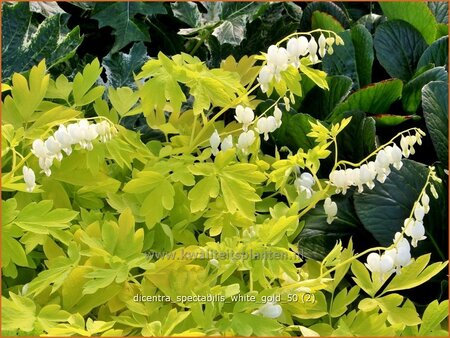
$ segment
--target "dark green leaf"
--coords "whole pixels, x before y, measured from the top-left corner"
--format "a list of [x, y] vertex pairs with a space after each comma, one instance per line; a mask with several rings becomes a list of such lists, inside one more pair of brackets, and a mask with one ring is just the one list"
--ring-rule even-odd
[[350, 31], [346, 31], [339, 34], [344, 41], [344, 45], [334, 46], [334, 52], [332, 55], [326, 54], [322, 61], [323, 66], [323, 70], [330, 75], [344, 75], [352, 79], [353, 85], [353, 89], [359, 89], [360, 87], [356, 62], [354, 45], [353, 44]]
[[197, 6], [194, 2], [174, 2], [170, 4], [173, 12], [174, 16], [191, 27], [197, 27], [201, 25], [201, 14]]
[[115, 43], [110, 53], [115, 53], [133, 41], [150, 41], [150, 37], [147, 30], [143, 27], [135, 17], [138, 14], [152, 17], [157, 14], [166, 14], [166, 10], [162, 3], [134, 2], [109, 2], [107, 3], [97, 3], [94, 9], [92, 18], [98, 20], [100, 29], [102, 27], [109, 26], [113, 28], [113, 33], [115, 36]]
[[330, 224], [327, 223], [327, 216], [323, 208], [323, 203], [317, 206], [306, 214], [303, 218], [305, 225], [302, 231], [297, 238], [299, 250], [302, 255], [308, 258], [318, 260], [322, 260], [333, 248], [338, 240], [342, 240], [351, 236], [354, 236], [357, 230], [361, 225], [360, 221], [356, 215], [351, 198], [351, 194], [347, 193], [345, 196], [339, 195], [333, 196], [332, 199], [337, 204], [338, 208], [337, 218]]
[[313, 12], [318, 11], [329, 14], [342, 25], [345, 29], [349, 28], [350, 24], [348, 18], [341, 8], [335, 4], [331, 2], [310, 2], [304, 10], [300, 26], [300, 31], [309, 31], [312, 26], [312, 20]]
[[371, 83], [372, 79], [372, 67], [374, 58], [373, 43], [372, 35], [370, 33], [363, 25], [358, 24], [352, 27], [351, 32], [351, 36], [354, 47], [355, 53], [356, 64], [360, 87], [363, 87]]
[[126, 86], [135, 87], [135, 83], [133, 75], [138, 73], [142, 66], [148, 59], [146, 46], [141, 42], [140, 42], [133, 45], [128, 54], [120, 52], [113, 54], [110, 53], [104, 57], [102, 64], [106, 72], [107, 81], [107, 85], [116, 88]]
[[448, 86], [447, 82], [435, 81], [425, 85], [422, 91], [422, 105], [426, 124], [439, 160], [444, 164], [445, 168], [448, 168]]
[[354, 204], [358, 216], [364, 226], [379, 242], [383, 246], [390, 245], [396, 232], [400, 231], [405, 219], [409, 217], [413, 205], [425, 183], [428, 170], [426, 166], [410, 160], [403, 160], [403, 166], [400, 171], [393, 168], [391, 173], [383, 184], [376, 181], [375, 187], [371, 190], [365, 188], [364, 193], [354, 193]]
[[447, 66], [448, 62], [448, 36], [444, 36], [437, 40], [427, 48], [421, 56], [419, 60], [417, 65], [417, 69], [418, 69], [429, 64], [433, 64], [436, 66]]
[[7, 79], [15, 72], [23, 72], [35, 65], [45, 58], [48, 69], [49, 68], [70, 58], [74, 55], [75, 51], [82, 41], [79, 26], [70, 31], [66, 27], [68, 16], [61, 14], [57, 14], [45, 19], [38, 27], [34, 27], [31, 23], [31, 13], [29, 9], [29, 4], [25, 2], [20, 2], [14, 5], [3, 4], [2, 27], [2, 77], [4, 82]]
[[359, 111], [349, 111], [341, 115], [337, 120], [332, 122], [337, 123], [343, 118], [352, 117], [351, 121], [348, 125], [338, 136], [338, 149], [339, 159], [346, 160], [356, 163], [374, 151], [376, 147], [376, 133], [375, 122], [372, 117], [366, 117], [366, 113]]
[[341, 103], [350, 92], [352, 85], [352, 80], [346, 76], [339, 75], [331, 76], [326, 78], [330, 90], [324, 90], [316, 86], [304, 98], [301, 108], [302, 112], [306, 113], [318, 119], [325, 119], [331, 112], [335, 108], [337, 104]]
[[385, 16], [390, 20], [396, 20], [394, 19], [402, 20], [412, 25], [422, 36], [427, 43], [430, 44], [435, 40], [436, 34], [436, 20], [433, 14], [425, 2], [379, 2]]
[[420, 33], [411, 25], [406, 22], [394, 20], [396, 21], [388, 21], [378, 26], [374, 38], [374, 44], [378, 60], [391, 77], [395, 77], [407, 81], [413, 77], [418, 62], [427, 45]]
[[431, 11], [434, 15], [436, 19], [437, 22], [440, 23], [448, 24], [448, 3], [444, 1], [437, 1], [435, 2], [427, 2], [427, 4]]
[[426, 71], [414, 78], [405, 85], [403, 91], [402, 97], [402, 101], [403, 109], [407, 112], [412, 114], [416, 112], [419, 106], [421, 101], [422, 89], [425, 85], [432, 81], [441, 81], [448, 82], [448, 75], [444, 67], [436, 67]]
[[397, 79], [392, 79], [372, 84], [355, 92], [348, 97], [344, 102], [340, 104], [333, 110], [332, 115], [327, 119], [336, 119], [346, 111], [357, 110], [372, 114], [382, 114], [388, 111], [392, 103], [396, 101], [401, 96], [403, 85], [402, 81]]
[[327, 13], [319, 11], [314, 11], [312, 14], [312, 30], [320, 28], [322, 29], [334, 31], [334, 32], [339, 33], [344, 31], [344, 29], [340, 23], [334, 17]]
[[306, 151], [314, 147], [315, 144], [313, 139], [306, 135], [311, 131], [311, 126], [309, 121], [315, 122], [315, 119], [309, 115], [301, 113], [296, 114], [292, 115], [285, 113], [282, 118], [282, 124], [280, 128], [274, 134], [278, 145], [283, 146], [287, 146], [291, 151], [296, 152], [300, 148]]
[[378, 26], [380, 24], [386, 21], [386, 17], [377, 14], [371, 13], [373, 14], [368, 14], [363, 16], [357, 20], [357, 24], [362, 24], [372, 35], [375, 31], [375, 30]]
[[377, 127], [385, 127], [389, 126], [389, 127], [398, 125], [409, 120], [420, 120], [420, 116], [416, 115], [403, 115], [383, 114], [379, 114], [372, 116], [374, 118]]

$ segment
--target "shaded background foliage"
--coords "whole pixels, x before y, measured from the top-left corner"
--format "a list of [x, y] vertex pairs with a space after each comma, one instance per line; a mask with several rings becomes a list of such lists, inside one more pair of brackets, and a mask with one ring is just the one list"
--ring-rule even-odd
[[[393, 173], [386, 184], [360, 194], [352, 191], [337, 200], [339, 210], [338, 219], [331, 227], [324, 221], [326, 217], [321, 205], [307, 214], [305, 227], [298, 240], [305, 256], [320, 260], [334, 245], [336, 240], [353, 236], [357, 251], [379, 244], [387, 245], [406, 217], [424, 181], [423, 164], [435, 164], [443, 181], [439, 200], [432, 202], [431, 211], [425, 220], [429, 240], [413, 252], [414, 257], [423, 252], [432, 252], [432, 260], [445, 259], [448, 245], [447, 187], [448, 123], [447, 91], [448, 73], [448, 4], [444, 2], [412, 3], [339, 2], [223, 3], [188, 2], [158, 3], [113, 2], [107, 3], [79, 2], [2, 4], [3, 16], [2, 74], [3, 82], [8, 82], [13, 72], [23, 72], [45, 58], [53, 75], [65, 74], [70, 78], [97, 56], [103, 67], [102, 80], [108, 87], [135, 86], [133, 76], [147, 60], [161, 51], [167, 55], [186, 53], [198, 56], [211, 67], [218, 67], [230, 54], [237, 60], [246, 55], [257, 54], [291, 33], [321, 28], [338, 32], [345, 42], [345, 46], [336, 46], [333, 55], [327, 55], [319, 66], [328, 73], [329, 92], [322, 90], [306, 80], [301, 80], [305, 96], [296, 98], [296, 103], [288, 110], [283, 106], [283, 125], [262, 148], [267, 152], [273, 152], [274, 146], [287, 146], [293, 153], [299, 148], [308, 149], [313, 145], [307, 135], [310, 127], [308, 121], [318, 119], [327, 124], [352, 115], [352, 122], [340, 137], [339, 157], [356, 163], [400, 131], [414, 126], [422, 128], [429, 135], [412, 159], [404, 162], [407, 170]], [[139, 131], [144, 141], [162, 138], [162, 133], [149, 127], [142, 115], [124, 118], [121, 123], [130, 129]], [[429, 283], [425, 292], [411, 296], [419, 302], [441, 297], [446, 281], [443, 275]], [[322, 165], [321, 174], [326, 178], [332, 165], [331, 161]], [[383, 206], [386, 199], [397, 201], [380, 213], [376, 206]], [[278, 97], [274, 93], [257, 111], [262, 111]], [[258, 91], [257, 97], [265, 100], [265, 95]], [[225, 119], [233, 118], [231, 111]]]

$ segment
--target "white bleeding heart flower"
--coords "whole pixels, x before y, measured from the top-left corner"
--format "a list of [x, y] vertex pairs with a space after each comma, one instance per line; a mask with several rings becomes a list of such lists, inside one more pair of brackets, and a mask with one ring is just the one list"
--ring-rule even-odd
[[277, 126], [277, 122], [273, 116], [268, 116], [270, 117], [261, 117], [258, 119], [256, 129], [258, 133], [263, 134], [264, 134], [264, 140], [267, 141], [269, 137], [269, 135], [268, 134], [276, 130]]
[[324, 202], [324, 210], [327, 215], [327, 223], [330, 224], [336, 219], [337, 211], [338, 211], [336, 203], [332, 201], [330, 197], [327, 197]]
[[323, 58], [325, 56], [326, 52], [326, 47], [327, 47], [325, 35], [321, 34], [318, 40], [319, 52], [320, 57]]
[[61, 161], [63, 157], [62, 152], [61, 154], [62, 148], [62, 147], [60, 143], [56, 140], [54, 136], [50, 136], [45, 142], [45, 145], [49, 152], [51, 156], [53, 156], [59, 161]]
[[272, 302], [268, 302], [262, 306], [257, 310], [253, 311], [252, 314], [260, 314], [265, 317], [273, 319], [279, 317], [282, 313], [282, 308], [281, 306], [277, 304]]
[[383, 275], [386, 274], [391, 273], [394, 267], [394, 262], [392, 258], [388, 255], [384, 254], [380, 256], [378, 253], [370, 253], [367, 258], [367, 263], [365, 263], [366, 267], [372, 272], [381, 274], [381, 279], [383, 279]]
[[61, 149], [68, 155], [72, 154], [72, 150], [71, 145], [74, 143], [68, 132], [66, 127], [65, 126], [61, 124], [58, 129], [54, 134], [54, 138], [58, 141], [61, 146]]
[[227, 135], [229, 136], [225, 137], [220, 146], [222, 151], [225, 151], [229, 149], [233, 148], [233, 140], [232, 135]]
[[243, 124], [243, 130], [246, 131], [248, 130], [248, 126], [253, 122], [254, 118], [254, 113], [252, 109], [248, 107], [243, 107], [242, 105], [238, 105], [235, 110], [235, 118], [238, 122]]
[[216, 129], [211, 136], [209, 140], [212, 151], [212, 153], [215, 157], [219, 151], [219, 149], [218, 148], [221, 142], [221, 139]]
[[317, 42], [315, 40], [312, 36], [308, 44], [308, 46], [309, 56], [310, 60], [313, 64], [318, 62], [319, 60], [317, 56], [318, 46]]
[[429, 205], [430, 199], [428, 195], [424, 192], [421, 198], [421, 203], [424, 208], [425, 213], [428, 213], [430, 209]]
[[279, 128], [281, 126], [282, 122], [282, 111], [277, 107], [279, 106], [275, 106], [274, 110], [274, 114], [273, 115], [275, 119], [277, 128]]
[[248, 149], [254, 142], [256, 138], [255, 139], [255, 134], [253, 130], [248, 130], [247, 132], [243, 132], [239, 135], [238, 140], [237, 147], [245, 154], [247, 154], [248, 150]]
[[34, 171], [30, 168], [26, 166], [23, 166], [22, 170], [24, 178], [24, 180], [26, 185], [26, 189], [28, 192], [32, 192], [34, 189], [36, 185], [35, 180], [35, 175]]

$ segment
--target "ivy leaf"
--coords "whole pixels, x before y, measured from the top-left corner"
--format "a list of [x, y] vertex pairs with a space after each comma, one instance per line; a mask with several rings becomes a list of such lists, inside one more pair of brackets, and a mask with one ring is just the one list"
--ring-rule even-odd
[[199, 10], [197, 4], [189, 1], [190, 2], [175, 2], [170, 4], [174, 16], [178, 19], [187, 24], [191, 27], [200, 27], [202, 20], [202, 14]]
[[37, 27], [32, 24], [32, 14], [29, 8], [29, 3], [25, 2], [19, 2], [14, 5], [6, 4], [2, 4], [2, 77], [4, 81], [10, 78], [14, 72], [24, 72], [45, 58], [48, 69], [59, 63], [66, 61], [74, 55], [76, 50], [83, 40], [80, 36], [80, 30], [78, 26], [71, 30], [68, 29], [66, 25], [69, 16], [64, 14], [57, 14], [47, 18], [41, 23]]
[[52, 2], [43, 2], [33, 1], [29, 3], [30, 5], [30, 11], [42, 14], [43, 16], [48, 17], [58, 14], [66, 13], [65, 11], [61, 9], [57, 3], [57, 2], [50, 1]]
[[431, 137], [436, 152], [440, 161], [448, 168], [448, 90], [447, 82], [437, 81], [433, 81], [426, 85], [422, 90], [422, 103], [426, 125]]
[[115, 43], [110, 53], [115, 53], [133, 41], [150, 41], [150, 37], [147, 31], [135, 17], [138, 14], [149, 16], [153, 16], [159, 14], [166, 14], [167, 12], [162, 3], [130, 2], [113, 2], [109, 3], [97, 3], [93, 11], [92, 18], [98, 21], [100, 28], [107, 26], [113, 27], [113, 33], [115, 36]]
[[374, 45], [378, 60], [391, 77], [399, 78], [406, 81], [410, 80], [413, 76], [420, 57], [427, 47], [427, 43], [418, 31], [409, 23], [402, 21], [395, 20], [393, 21], [388, 21], [378, 26], [374, 36]]
[[140, 42], [133, 45], [128, 54], [120, 52], [115, 54], [111, 52], [103, 58], [102, 65], [105, 70], [107, 80], [106, 84], [115, 88], [126, 86], [133, 88], [136, 88], [134, 77], [134, 74], [137, 74], [144, 64], [149, 58], [147, 54], [147, 50], [144, 43]]

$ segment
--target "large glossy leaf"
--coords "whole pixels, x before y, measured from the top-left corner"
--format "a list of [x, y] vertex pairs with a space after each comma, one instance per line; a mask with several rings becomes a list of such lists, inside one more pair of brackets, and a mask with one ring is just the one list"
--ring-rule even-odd
[[435, 67], [424, 72], [414, 78], [405, 85], [403, 91], [402, 97], [402, 101], [403, 109], [408, 112], [412, 114], [416, 112], [420, 104], [421, 100], [422, 92], [422, 88], [427, 84], [432, 81], [441, 81], [448, 82], [448, 76], [447, 72], [444, 67]]
[[311, 2], [305, 7], [303, 14], [300, 27], [300, 30], [305, 31], [309, 31], [312, 26], [313, 14], [316, 10], [327, 14], [339, 22], [342, 27], [346, 29], [350, 26], [349, 20], [347, 16], [341, 8], [335, 4], [331, 2]]
[[448, 3], [444, 1], [436, 1], [430, 2], [432, 1], [428, 2], [427, 3], [427, 4], [431, 11], [434, 15], [438, 23], [448, 24]]
[[355, 235], [361, 226], [360, 220], [356, 216], [351, 197], [349, 192], [346, 196], [338, 195], [331, 198], [336, 202], [338, 209], [337, 218], [330, 224], [327, 223], [327, 216], [323, 208], [323, 203], [317, 206], [306, 214], [302, 219], [306, 222], [302, 231], [297, 238], [300, 253], [305, 257], [318, 260], [322, 260], [333, 248], [338, 240], [343, 240]]
[[396, 21], [388, 21], [378, 26], [374, 38], [374, 45], [376, 52], [377, 58], [380, 63], [385, 69], [391, 77], [395, 77], [407, 81], [413, 77], [418, 62], [427, 45], [420, 33], [411, 25], [407, 22], [395, 20]]
[[392, 79], [372, 84], [359, 90], [350, 95], [347, 99], [336, 107], [328, 118], [329, 119], [335, 119], [342, 115], [346, 111], [358, 110], [373, 114], [382, 114], [387, 112], [392, 103], [396, 101], [401, 95], [403, 86], [402, 81], [396, 79]]
[[422, 105], [427, 128], [430, 135], [439, 160], [448, 168], [448, 86], [447, 82], [435, 81], [436, 82], [431, 82], [424, 87], [422, 91]]
[[337, 20], [331, 15], [327, 13], [319, 11], [314, 11], [312, 14], [312, 30], [320, 28], [322, 29], [334, 31], [334, 32], [339, 33], [344, 31], [344, 29], [339, 21]]
[[425, 183], [428, 171], [426, 166], [410, 160], [403, 160], [403, 166], [400, 171], [393, 168], [391, 173], [383, 184], [377, 182], [373, 190], [365, 189], [363, 193], [354, 193], [354, 204], [358, 216], [365, 228], [378, 240], [381, 245], [390, 245], [396, 232], [401, 230], [405, 219], [409, 217], [412, 208], [415, 201], [418, 197]]
[[374, 58], [372, 37], [368, 30], [362, 25], [358, 24], [348, 30], [339, 34], [344, 41], [344, 45], [334, 46], [334, 53], [331, 55], [326, 55], [323, 59], [323, 68], [329, 75], [344, 75], [350, 77], [353, 82], [353, 89], [358, 89], [370, 83], [371, 79], [372, 66]]
[[354, 46], [355, 52], [355, 57], [356, 63], [359, 82], [360, 87], [364, 87], [372, 82], [372, 67], [374, 59], [373, 41], [372, 36], [368, 30], [362, 25], [359, 24], [352, 27], [351, 32], [351, 38]]
[[98, 20], [100, 29], [102, 27], [108, 26], [113, 28], [113, 33], [115, 36], [115, 42], [113, 48], [111, 49], [111, 53], [115, 53], [130, 43], [136, 41], [150, 41], [150, 37], [147, 30], [135, 17], [136, 15], [153, 16], [157, 14], [166, 14], [166, 10], [162, 3], [152, 2], [154, 3], [144, 2], [106, 2], [104, 3], [97, 3], [93, 11], [92, 18]]
[[142, 42], [140, 42], [133, 45], [128, 54], [120, 52], [113, 54], [110, 53], [104, 57], [102, 64], [106, 72], [107, 81], [107, 85], [116, 88], [126, 86], [135, 87], [134, 74], [137, 74], [140, 70], [142, 66], [148, 59], [147, 50], [145, 46]]
[[332, 122], [337, 123], [341, 120], [339, 119], [350, 117], [352, 118], [350, 122], [346, 127], [338, 136], [338, 149], [339, 159], [354, 162], [358, 162], [375, 150], [376, 146], [376, 135], [375, 120], [371, 117], [366, 117], [366, 113], [359, 111], [350, 111], [343, 114], [336, 120]]
[[325, 119], [336, 106], [337, 104], [341, 103], [350, 92], [352, 85], [352, 80], [345, 76], [337, 75], [327, 77], [327, 81], [329, 89], [328, 90], [324, 90], [316, 86], [305, 96], [301, 106], [301, 111], [310, 115], [318, 119]]
[[293, 115], [285, 113], [282, 118], [282, 124], [280, 128], [276, 131], [275, 136], [278, 146], [287, 146], [291, 151], [296, 152], [300, 147], [305, 151], [314, 147], [314, 140], [306, 135], [311, 131], [311, 126], [309, 122], [310, 121], [314, 122], [316, 120], [310, 116], [306, 114], [300, 113]]
[[386, 21], [386, 17], [384, 16], [373, 13], [362, 16], [357, 21], [358, 24], [362, 24], [371, 34], [373, 34], [378, 26], [380, 24]]
[[448, 36], [444, 36], [437, 40], [426, 49], [420, 58], [417, 65], [417, 69], [421, 69], [420, 68], [430, 64], [434, 64], [436, 66], [448, 66]]
[[384, 14], [391, 20], [398, 19], [407, 22], [416, 28], [416, 29], [423, 37], [428, 44], [430, 44], [435, 40], [436, 34], [436, 20], [432, 12], [425, 2], [379, 2]]
[[23, 72], [29, 69], [34, 65], [38, 64], [42, 59], [46, 59], [46, 65], [49, 68], [72, 57], [82, 40], [78, 26], [71, 30], [67, 28], [66, 23], [69, 17], [64, 14], [57, 14], [47, 18], [36, 28], [32, 22], [32, 16], [27, 2], [19, 2], [14, 5], [2, 4], [2, 77], [4, 82], [7, 79], [15, 72]]

